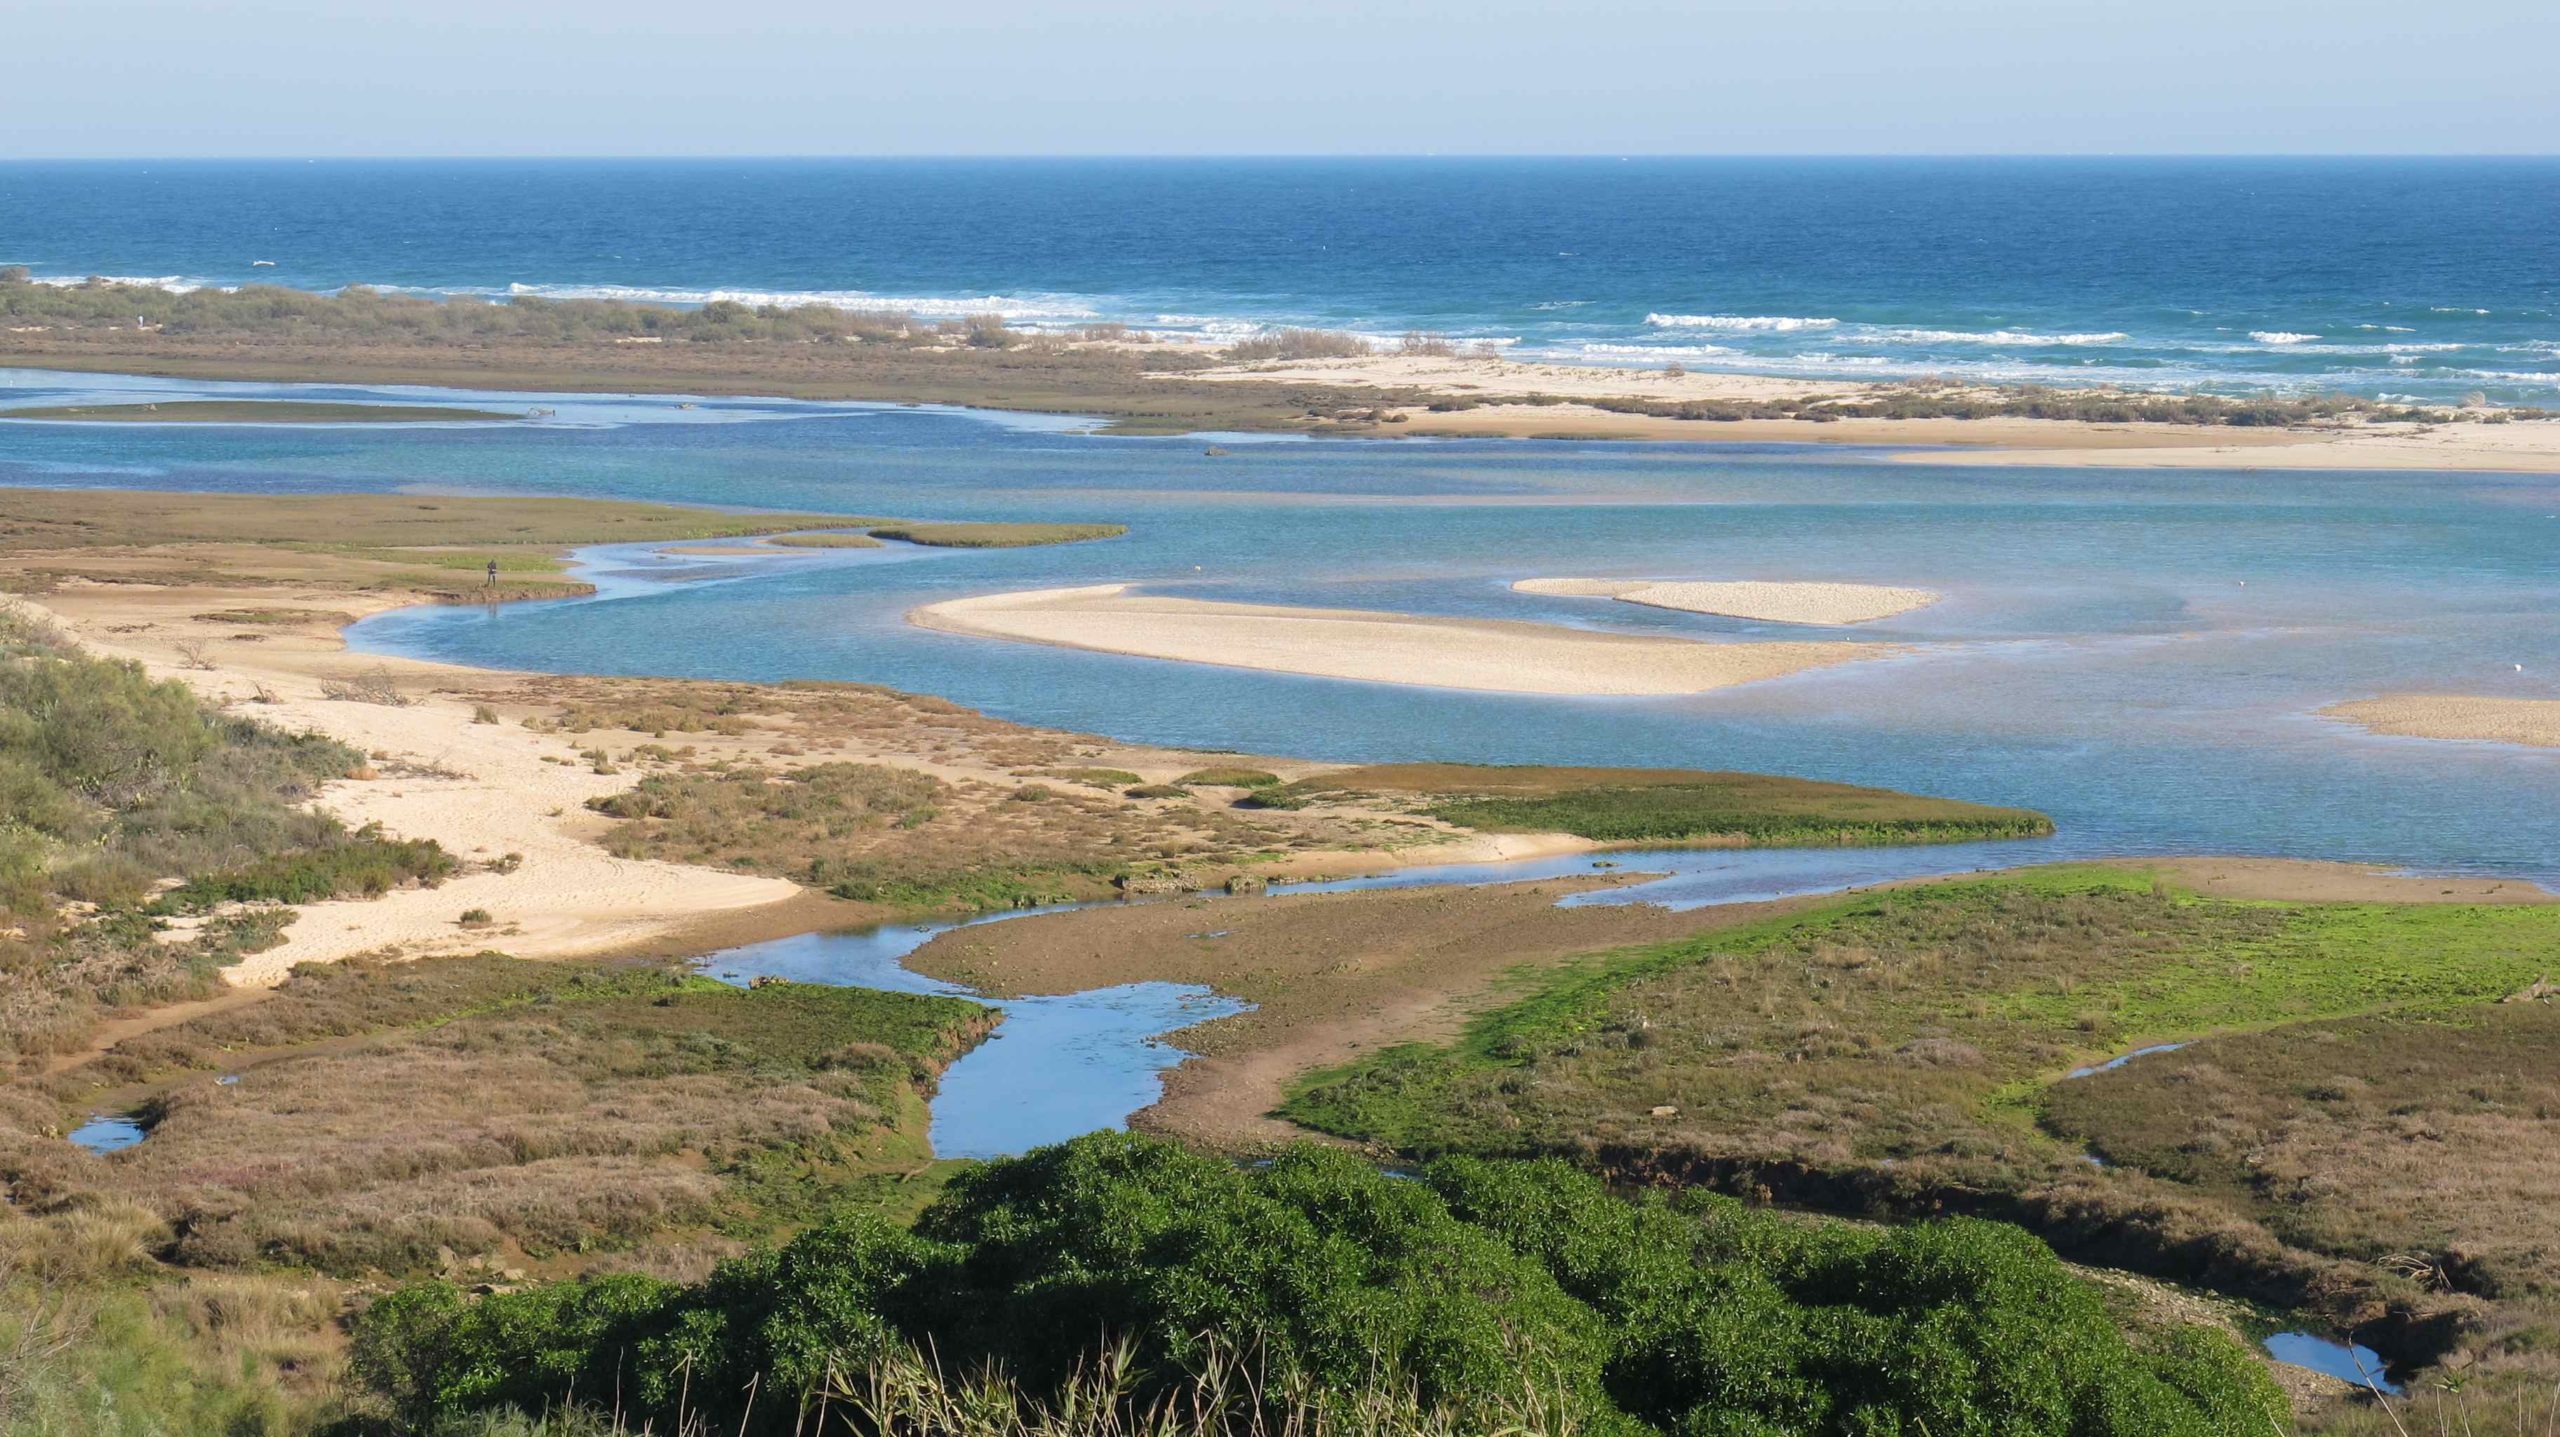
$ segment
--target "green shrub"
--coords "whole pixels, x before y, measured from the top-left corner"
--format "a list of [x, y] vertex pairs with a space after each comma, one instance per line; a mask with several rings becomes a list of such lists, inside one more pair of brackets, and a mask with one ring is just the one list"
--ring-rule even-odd
[[[1386, 1392], [1450, 1415], [1452, 1430], [1495, 1430], [1526, 1388], [1552, 1393], [1566, 1425], [1591, 1433], [1804, 1434], [1971, 1433], [2026, 1437], [2263, 1437], [2284, 1414], [2283, 1398], [2234, 1340], [2202, 1330], [2136, 1343], [2115, 1328], [2100, 1297], [2017, 1229], [1963, 1219], [1887, 1230], [1808, 1226], [1716, 1199], [1628, 1202], [1562, 1163], [1446, 1162], [1404, 1181], [1339, 1150], [1298, 1146], [1256, 1170], [1131, 1134], [1098, 1134], [966, 1172], [906, 1231], [869, 1212], [838, 1217], [687, 1289], [623, 1276], [467, 1300], [446, 1283], [413, 1288], [378, 1302], [358, 1325], [354, 1366], [372, 1388], [421, 1423], [509, 1403], [532, 1411], [574, 1393], [620, 1392], [633, 1413], [671, 1419], [679, 1400], [721, 1431], [792, 1432], [817, 1394], [921, 1347], [953, 1371], [1000, 1371], [997, 1402], [1039, 1407], [1115, 1345], [1129, 1363], [1120, 1400], [1141, 1405], [1173, 1395], [1224, 1401], [1238, 1417], [1286, 1392], [1345, 1413]], [[1233, 1352], [1252, 1353], [1261, 1377], [1210, 1399], [1191, 1377]]]
[[1279, 786], [1282, 781], [1276, 774], [1261, 770], [1238, 767], [1209, 767], [1186, 773], [1174, 780], [1175, 784], [1191, 786], [1262, 788]]
[[228, 902], [306, 903], [344, 896], [374, 896], [414, 883], [433, 886], [452, 874], [457, 862], [434, 840], [390, 840], [367, 828], [343, 842], [303, 852], [278, 855], [226, 872], [192, 879], [166, 895], [161, 904], [170, 911], [194, 912]]

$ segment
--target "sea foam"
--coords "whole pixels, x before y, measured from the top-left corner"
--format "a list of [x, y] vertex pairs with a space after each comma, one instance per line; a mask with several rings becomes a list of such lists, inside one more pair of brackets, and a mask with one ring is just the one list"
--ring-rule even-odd
[[1693, 315], [1649, 313], [1644, 321], [1647, 325], [1660, 328], [1695, 329], [1725, 332], [1788, 332], [1836, 327], [1840, 322], [1837, 318], [1815, 317]]

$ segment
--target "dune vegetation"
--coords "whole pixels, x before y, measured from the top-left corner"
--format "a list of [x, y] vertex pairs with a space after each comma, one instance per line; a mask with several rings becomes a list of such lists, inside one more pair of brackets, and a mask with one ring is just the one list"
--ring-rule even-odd
[[[273, 941], [279, 924], [271, 905], [441, 880], [454, 863], [433, 841], [409, 842], [355, 830], [302, 806], [320, 784], [360, 770], [364, 756], [325, 737], [291, 735], [209, 709], [184, 685], [151, 680], [137, 666], [92, 658], [20, 611], [0, 606], [0, 916], [0, 1048], [20, 1058], [76, 1046], [107, 1007], [188, 997], [204, 990], [224, 963]], [[170, 915], [201, 913], [232, 904], [212, 920], [173, 930]]]

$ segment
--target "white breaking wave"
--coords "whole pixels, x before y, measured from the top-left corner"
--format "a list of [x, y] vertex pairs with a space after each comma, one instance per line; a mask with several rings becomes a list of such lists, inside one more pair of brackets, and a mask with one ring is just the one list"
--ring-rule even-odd
[[1608, 358], [1670, 359], [1698, 359], [1733, 356], [1742, 352], [1728, 347], [1709, 344], [1693, 345], [1648, 345], [1594, 342], [1584, 342], [1577, 351], [1583, 355]]
[[177, 275], [150, 277], [102, 275], [95, 276], [46, 275], [29, 277], [34, 284], [67, 288], [83, 285], [93, 278], [114, 285], [155, 287], [177, 293], [192, 292], [207, 287], [203, 281]]
[[2249, 337], [2262, 344], [2273, 345], [2295, 345], [2317, 340], [2322, 336], [2317, 334], [2277, 331], [2249, 331]]
[[1902, 328], [1850, 334], [1844, 337], [1860, 343], [1947, 344], [1986, 344], [2041, 347], [2106, 345], [2120, 343], [2130, 338], [2127, 333], [2118, 331], [2052, 334], [2043, 334], [2005, 329], [1985, 332]]
[[787, 291], [663, 288], [646, 286], [513, 283], [503, 291], [509, 297], [616, 300], [644, 303], [699, 305], [727, 302], [763, 307], [829, 306], [846, 309], [899, 311], [924, 317], [956, 317], [993, 313], [1010, 320], [1079, 320], [1097, 318], [1101, 312], [1077, 301], [992, 295], [971, 298], [894, 296], [855, 290]]
[[1788, 332], [1836, 327], [1840, 322], [1837, 318], [1812, 317], [1689, 315], [1649, 313], [1645, 320], [1646, 325], [1661, 328], [1698, 329], [1725, 332]]

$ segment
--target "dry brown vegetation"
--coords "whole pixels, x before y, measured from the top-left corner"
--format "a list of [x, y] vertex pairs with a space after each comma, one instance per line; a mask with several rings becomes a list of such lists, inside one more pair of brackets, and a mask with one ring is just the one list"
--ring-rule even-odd
[[76, 1103], [142, 1093], [149, 1141], [111, 1158], [83, 1154], [41, 1128], [18, 1126], [0, 1142], [19, 1224], [96, 1210], [111, 1199], [142, 1205], [167, 1231], [148, 1245], [158, 1260], [189, 1268], [247, 1269], [278, 1261], [350, 1275], [544, 1263], [557, 1271], [654, 1242], [669, 1262], [801, 1219], [823, 1202], [819, 1186], [926, 1166], [921, 1099], [939, 1068], [988, 1028], [986, 1010], [955, 1000], [794, 985], [739, 990], [659, 969], [527, 963], [491, 957], [304, 972], [267, 1001], [150, 1035], [58, 1087]]
[[1151, 808], [1126, 799], [1028, 784], [946, 782], [916, 771], [875, 764], [829, 763], [784, 770], [742, 765], [689, 774], [653, 775], [625, 794], [596, 803], [598, 810], [625, 820], [602, 840], [614, 853], [779, 874], [850, 899], [906, 909], [991, 909], [1090, 899], [1162, 880], [1193, 888], [1226, 878], [1226, 871], [1301, 845], [1300, 835], [1219, 808]]

